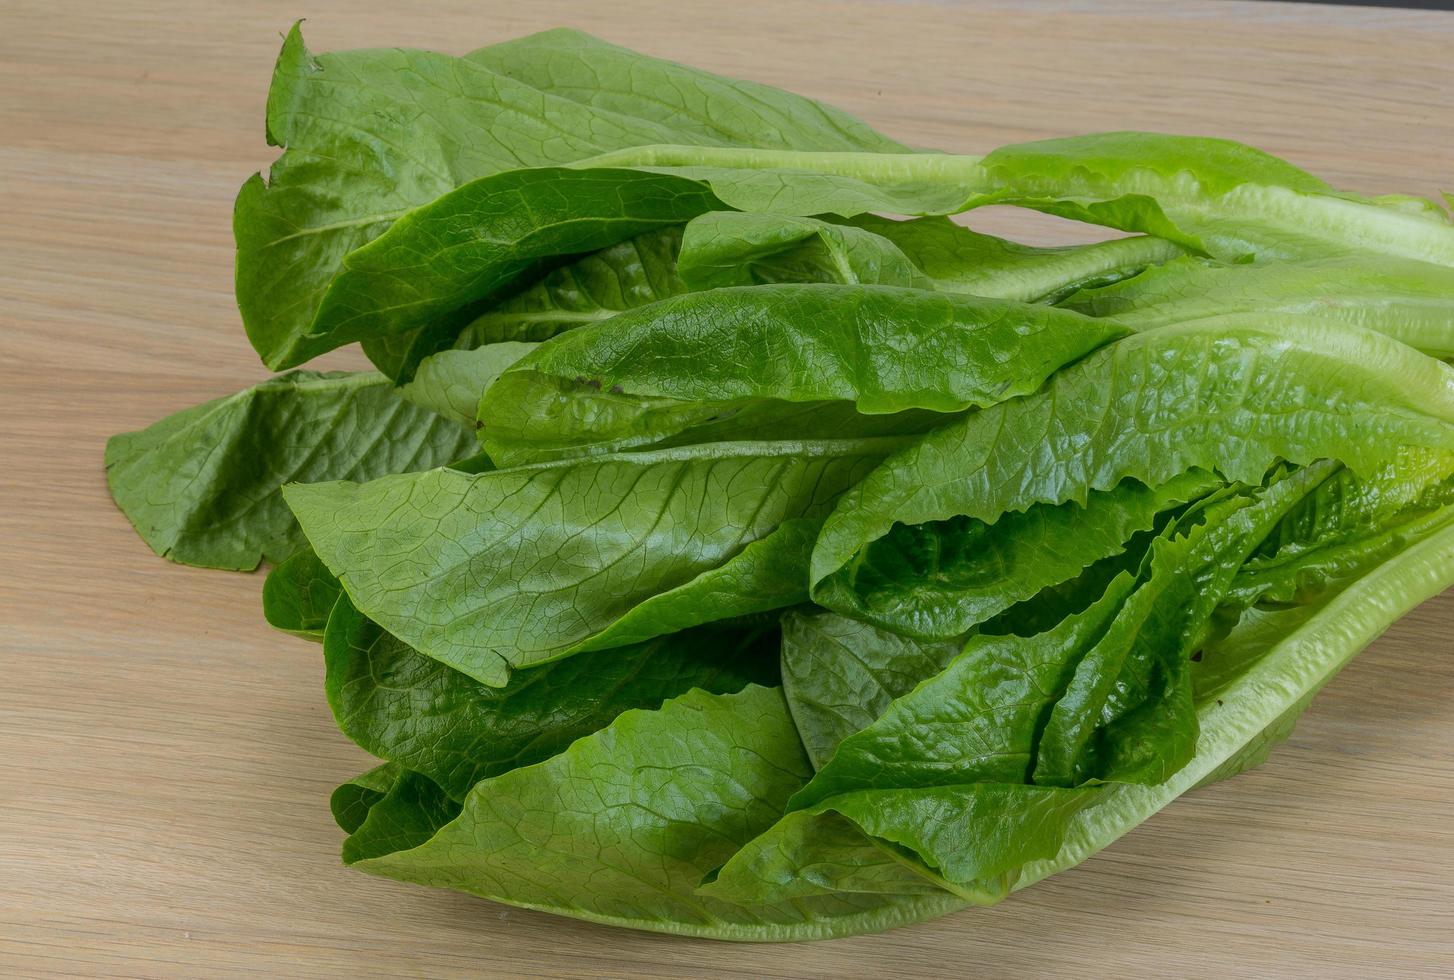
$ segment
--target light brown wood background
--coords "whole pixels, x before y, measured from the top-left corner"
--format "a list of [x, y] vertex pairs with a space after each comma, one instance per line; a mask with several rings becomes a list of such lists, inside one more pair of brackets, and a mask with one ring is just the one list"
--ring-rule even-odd
[[[281, 32], [299, 14], [314, 49], [404, 44], [460, 51], [555, 24], [572, 24], [643, 50], [829, 99], [908, 141], [968, 152], [1029, 138], [1120, 127], [1196, 132], [1248, 139], [1355, 191], [1454, 189], [1454, 15], [1260, 3], [977, 4], [761, 0], [400, 4], [381, 0], [201, 3], [4, 0], [0, 5], [0, 975], [985, 977], [1080, 976], [1448, 976], [1454, 957], [1454, 594], [1426, 604], [1375, 645], [1318, 700], [1290, 743], [1259, 771], [1189, 796], [1090, 862], [1003, 904], [880, 936], [793, 947], [734, 946], [605, 929], [367, 877], [340, 867], [327, 793], [368, 762], [335, 731], [323, 701], [317, 648], [268, 631], [258, 611], [259, 577], [178, 568], [153, 557], [106, 498], [100, 461], [105, 437], [262, 378], [231, 299], [230, 207], [237, 184], [271, 158], [261, 130], [266, 84]], [[976, 216], [977, 225], [1047, 242], [1064, 231], [1014, 213]]]

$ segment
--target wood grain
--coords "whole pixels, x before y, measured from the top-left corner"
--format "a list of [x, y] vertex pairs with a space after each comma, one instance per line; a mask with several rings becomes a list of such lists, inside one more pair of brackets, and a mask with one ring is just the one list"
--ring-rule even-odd
[[[367, 877], [341, 868], [326, 794], [367, 760], [335, 731], [323, 702], [317, 650], [267, 631], [258, 612], [260, 578], [179, 568], [152, 557], [107, 500], [100, 465], [105, 437], [261, 378], [231, 301], [230, 205], [238, 183], [269, 160], [260, 120], [278, 33], [302, 12], [315, 49], [397, 44], [457, 51], [565, 22], [647, 51], [826, 98], [910, 142], [976, 152], [1015, 139], [1128, 127], [1214, 134], [1250, 140], [1353, 190], [1429, 193], [1454, 183], [1453, 15], [1279, 4], [690, 2], [393, 4], [376, 0], [194, 4], [6, 1], [0, 8], [0, 688], [0, 973], [17, 976], [247, 976], [870, 977], [1130, 975], [1368, 977], [1449, 975], [1454, 935], [1454, 594], [1426, 604], [1379, 641], [1318, 700], [1292, 740], [1262, 769], [1183, 799], [1096, 859], [995, 907], [888, 934], [814, 945], [737, 947], [604, 929]], [[984, 213], [975, 225], [1039, 241], [1070, 240], [1084, 231], [1017, 213]]]

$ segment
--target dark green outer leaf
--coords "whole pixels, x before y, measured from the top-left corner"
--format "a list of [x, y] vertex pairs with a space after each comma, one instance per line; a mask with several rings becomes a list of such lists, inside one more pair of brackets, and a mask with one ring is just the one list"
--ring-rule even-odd
[[1297, 505], [1259, 547], [1250, 561], [1257, 562], [1296, 555], [1348, 534], [1373, 530], [1408, 509], [1435, 507], [1448, 502], [1447, 498], [1454, 475], [1454, 453], [1406, 448], [1373, 472], [1363, 475], [1343, 469]]
[[[421, 774], [400, 768], [393, 784], [377, 799], [370, 799], [362, 821], [344, 842], [341, 858], [349, 864], [423, 845], [440, 829], [458, 816], [461, 806], [449, 797], [439, 786]], [[348, 819], [356, 819], [356, 813], [349, 813]]]
[[868, 213], [945, 216], [965, 209], [967, 197], [982, 179], [977, 160], [931, 153], [771, 151], [752, 148], [659, 145], [630, 147], [569, 165], [577, 169], [631, 168], [695, 181], [710, 189], [728, 208], [793, 217], [818, 216], [847, 220]]
[[920, 435], [944, 423], [945, 414], [919, 409], [880, 415], [860, 414], [853, 403], [840, 401], [795, 403], [764, 400], [751, 402], [739, 410], [714, 421], [706, 421], [662, 441], [658, 446], [665, 448], [721, 442], [752, 441], [774, 441], [791, 432], [800, 441], [835, 440], [848, 438], [905, 437]]
[[677, 273], [677, 255], [682, 241], [682, 228], [668, 227], [634, 237], [582, 257], [553, 270], [533, 284], [501, 301], [469, 323], [455, 344], [462, 347], [473, 347], [505, 340], [541, 341], [565, 330], [606, 319], [622, 311], [642, 306], [687, 291]]
[[1331, 539], [1318, 547], [1274, 561], [1251, 564], [1240, 571], [1228, 595], [1229, 604], [1240, 607], [1255, 603], [1306, 603], [1334, 584], [1358, 575], [1442, 526], [1448, 518], [1447, 506], [1436, 509], [1416, 508], [1389, 520], [1385, 525]]
[[[616, 313], [680, 293], [686, 288], [676, 276], [676, 255], [681, 239], [681, 228], [671, 226], [636, 236], [575, 259], [544, 273], [542, 277], [502, 299], [488, 298], [402, 334], [370, 337], [362, 347], [379, 370], [401, 382], [411, 381], [422, 362], [450, 348], [466, 350], [510, 342], [539, 342], [571, 328], [605, 319]], [[522, 277], [526, 280], [537, 271], [533, 265]]]
[[1328, 480], [1288, 515], [1238, 572], [1228, 601], [1239, 607], [1258, 601], [1301, 602], [1331, 582], [1346, 578], [1382, 560], [1424, 534], [1430, 520], [1438, 522], [1445, 506], [1454, 501], [1454, 453], [1408, 450], [1366, 477], [1344, 470]]
[[825, 764], [843, 739], [869, 726], [885, 713], [891, 702], [912, 690], [922, 680], [938, 673], [961, 652], [962, 643], [954, 641], [933, 643], [919, 642], [825, 610], [804, 610], [787, 613], [782, 619], [782, 676], [784, 693], [800, 737], [815, 769]]
[[[723, 443], [495, 471], [472, 476], [447, 470], [387, 477], [362, 485], [339, 483], [289, 486], [286, 494], [320, 557], [340, 579], [358, 609], [415, 648], [493, 687], [505, 684], [510, 670], [566, 656], [646, 600], [712, 571], [791, 517], [820, 518], [841, 492], [901, 442], [894, 440], [844, 440], [833, 442]], [[718, 619], [718, 610], [702, 604], [697, 623]], [[673, 616], [672, 628], [687, 625]]]
[[627, 170], [580, 171], [542, 168], [506, 172], [474, 181], [396, 220], [385, 234], [351, 252], [320, 303], [309, 340], [324, 351], [358, 340], [401, 334], [453, 314], [504, 289], [546, 259], [601, 249], [655, 229], [677, 225], [722, 205], [702, 185], [674, 177]]
[[249, 336], [264, 361], [274, 368], [296, 365], [329, 346], [307, 335], [326, 332], [315, 323], [317, 308], [348, 254], [387, 230], [395, 219], [469, 181], [516, 168], [558, 165], [613, 149], [660, 142], [898, 151], [904, 147], [837, 111], [796, 95], [637, 55], [576, 32], [554, 31], [487, 48], [464, 58], [396, 49], [311, 55], [295, 25], [283, 46], [268, 97], [267, 141], [287, 149], [271, 167], [268, 181], [256, 175], [239, 192], [233, 223], [238, 245], [237, 294]]
[[[841, 813], [866, 832], [914, 850], [953, 891], [974, 902], [995, 902], [1011, 889], [1025, 863], [1053, 857], [1082, 818], [1109, 797], [1110, 787], [1055, 788], [1027, 785], [1035, 757], [1047, 744], [1040, 730], [1095, 651], [1082, 654], [1087, 645], [1104, 646], [1111, 630], [1138, 643], [1147, 632], [1152, 649], [1169, 642], [1182, 665], [1197, 621], [1215, 600], [1183, 602], [1188, 592], [1216, 594], [1265, 529], [1334, 469], [1326, 464], [1284, 476], [1255, 503], [1238, 493], [1224, 493], [1189, 517], [1190, 537], [1157, 540], [1149, 572], [1150, 586], [1129, 594], [1138, 577], [1123, 572], [1100, 601], [1037, 637], [983, 636], [971, 639], [964, 653], [941, 671], [950, 656], [926, 660], [927, 645], [905, 655], [876, 639], [904, 640], [829, 614], [801, 618], [801, 624], [821, 623], [867, 643], [852, 658], [891, 682], [893, 703], [877, 688], [864, 699], [875, 705], [867, 721], [854, 721], [854, 707], [842, 715], [847, 732], [835, 756], [789, 805], [809, 807], [791, 814], [742, 850], [718, 876], [741, 892], [767, 898], [807, 891], [821, 874], [839, 885], [856, 852], [844, 845], [840, 854], [809, 853], [798, 870], [797, 842], [824, 817]], [[838, 689], [832, 665], [849, 658], [811, 656], [826, 644], [800, 640], [801, 625], [790, 616], [785, 624], [784, 675], [810, 689]], [[1145, 631], [1128, 605], [1158, 599], [1164, 623]], [[1264, 738], [1243, 752], [1241, 764], [1253, 764]], [[1112, 701], [1125, 698], [1134, 681], [1118, 684]], [[1127, 732], [1136, 741], [1155, 737], [1154, 729]]]
[[753, 541], [719, 567], [701, 573], [684, 584], [644, 600], [599, 633], [576, 646], [575, 651], [605, 650], [654, 637], [664, 636], [703, 622], [704, 610], [710, 610], [711, 620], [739, 619], [807, 602], [807, 573], [812, 548], [822, 521], [816, 518], [788, 518], [763, 538]]
[[1079, 660], [1039, 734], [1032, 778], [1038, 784], [1070, 786], [1090, 781], [1161, 783], [1191, 758], [1197, 736], [1189, 657], [1207, 633], [1208, 623], [1240, 565], [1263, 538], [1294, 507], [1339, 468], [1336, 463], [1321, 461], [1290, 471], [1278, 469], [1264, 488], [1231, 488], [1198, 502], [1169, 529], [1174, 536], [1152, 541], [1150, 558], [1135, 592], [1121, 606], [1105, 632]]
[[622, 710], [657, 707], [665, 700], [695, 688], [715, 693], [732, 693], [752, 682], [775, 683], [774, 635], [748, 631], [706, 628], [602, 653], [589, 654], [515, 673], [506, 687], [491, 689], [413, 650], [362, 615], [344, 595], [329, 620], [325, 646], [328, 700], [341, 730], [370, 753], [426, 776], [457, 801], [482, 779], [550, 758], [577, 739], [607, 726]]
[[[1454, 581], [1454, 537], [1450, 536], [1453, 506], [1441, 527], [1408, 547], [1402, 560], [1389, 561], [1361, 580], [1346, 582], [1312, 607], [1267, 615], [1208, 647], [1195, 672], [1198, 747], [1189, 764], [1160, 785], [1102, 785], [1060, 790], [987, 784], [982, 786], [935, 786], [911, 790], [869, 789], [833, 796], [815, 805], [811, 812], [834, 811], [845, 814], [870, 833], [909, 846], [952, 882], [983, 889], [984, 900], [993, 900], [995, 879], [984, 877], [1003, 871], [1002, 885], [1018, 888], [1083, 859], [1190, 787], [1257, 765], [1274, 742], [1285, 736], [1312, 696], [1353, 654], [1401, 613]], [[1231, 535], [1245, 544], [1286, 501], [1282, 501]], [[742, 853], [771, 854], [777, 826]], [[783, 866], [757, 868], [759, 880], [792, 880]], [[1055, 855], [1036, 859], [1020, 872], [1014, 861], [1040, 851]], [[1010, 789], [1053, 794], [1043, 799], [1007, 796]]]
[[392, 763], [384, 763], [338, 786], [330, 796], [330, 809], [339, 827], [349, 834], [353, 834], [366, 820], [369, 810], [385, 796], [402, 775], [402, 769]]
[[797, 811], [784, 816], [766, 832], [752, 839], [698, 890], [699, 894], [740, 904], [762, 904], [839, 893], [943, 895], [944, 884], [912, 857], [897, 858], [893, 850], [869, 839], [854, 823], [836, 813]]
[[1077, 816], [1099, 802], [1104, 788], [1096, 786], [1068, 789], [1020, 784], [976, 783], [911, 789], [863, 790], [836, 795], [810, 808], [811, 813], [839, 812], [872, 836], [899, 845], [915, 853], [960, 896], [976, 904], [991, 904], [1007, 896], [1024, 865], [1054, 856]]
[[287, 482], [367, 478], [444, 465], [474, 449], [472, 431], [398, 398], [387, 379], [377, 374], [292, 372], [226, 397], [174, 414], [141, 431], [111, 437], [106, 448], [107, 479], [114, 499], [145, 541], [157, 554], [185, 564], [251, 570], [263, 559], [279, 563], [306, 542], [278, 490]]
[[1118, 577], [1102, 600], [1039, 637], [976, 637], [941, 669], [918, 675], [912, 685], [858, 731], [845, 737], [811, 782], [793, 798], [791, 809], [809, 808], [837, 794], [865, 789], [907, 789], [974, 783], [1030, 783], [1041, 733], [1057, 700], [1065, 696], [1080, 659], [1099, 642], [1117, 618], [1136, 584], [1134, 576]]
[[628, 117], [689, 135], [685, 141], [698, 144], [895, 152], [907, 147], [877, 132], [858, 119], [827, 104], [763, 84], [728, 78], [669, 61], [652, 58], [571, 29], [554, 29], [483, 48], [468, 55], [467, 60], [530, 86], [550, 98], [575, 102], [607, 120]]
[[472, 789], [459, 816], [418, 847], [376, 854], [355, 864], [363, 870], [407, 881], [455, 888], [496, 900], [596, 921], [664, 932], [753, 940], [809, 939], [881, 929], [946, 912], [963, 903], [949, 894], [840, 892], [804, 896], [788, 902], [744, 905], [718, 900], [696, 890], [706, 876], [778, 817], [787, 798], [808, 773], [779, 692], [751, 685], [736, 695], [686, 694], [653, 711], [628, 711], [604, 730], [580, 740], [552, 759], [487, 780]]
[[263, 615], [272, 627], [321, 642], [330, 615], [341, 593], [341, 585], [311, 549], [304, 547], [274, 567], [265, 579], [262, 594]]

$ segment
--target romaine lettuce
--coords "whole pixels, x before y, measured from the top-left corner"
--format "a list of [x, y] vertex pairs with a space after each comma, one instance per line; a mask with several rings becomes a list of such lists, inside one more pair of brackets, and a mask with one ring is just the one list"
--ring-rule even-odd
[[[285, 40], [268, 102], [267, 135], [284, 153], [238, 194], [238, 303], [253, 346], [276, 369], [358, 341], [379, 372], [287, 374], [111, 440], [105, 466], [115, 500], [156, 552], [189, 564], [249, 569], [270, 561], [262, 610], [277, 629], [322, 642], [326, 698], [343, 733], [383, 761], [332, 794], [346, 863], [372, 873], [616, 925], [743, 941], [816, 939], [874, 931], [993, 901], [1084, 859], [1189, 790], [1259, 764], [1338, 669], [1401, 614], [1454, 582], [1454, 367], [1454, 228], [1437, 204], [1402, 196], [1353, 196], [1259, 150], [1218, 139], [1115, 132], [1004, 147], [977, 158], [913, 150], [818, 102], [635, 54], [571, 31], [553, 31], [456, 57], [400, 49], [310, 55], [296, 27]], [[1068, 248], [1032, 248], [977, 233], [945, 216], [996, 203], [1025, 207], [1143, 234]]]

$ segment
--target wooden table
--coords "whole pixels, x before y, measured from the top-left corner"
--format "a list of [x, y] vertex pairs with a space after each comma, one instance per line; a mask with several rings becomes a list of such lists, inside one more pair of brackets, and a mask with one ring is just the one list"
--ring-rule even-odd
[[[612, 930], [375, 879], [342, 868], [326, 800], [331, 787], [367, 762], [334, 728], [323, 701], [318, 650], [267, 630], [258, 612], [260, 577], [184, 569], [153, 558], [106, 497], [100, 460], [105, 437], [263, 377], [232, 305], [229, 215], [237, 184], [272, 157], [262, 138], [262, 106], [279, 33], [301, 12], [314, 49], [397, 44], [457, 51], [565, 22], [643, 50], [829, 99], [910, 142], [976, 152], [1010, 141], [1115, 127], [1197, 132], [1247, 139], [1356, 191], [1454, 190], [1454, 14], [1256, 3], [948, 4], [736, 0], [699, 3], [450, 2], [428, 6], [335, 0], [177, 4], [6, 0], [0, 10], [0, 715], [0, 972], [6, 975], [575, 976], [1435, 976], [1454, 963], [1454, 593], [1427, 604], [1382, 638], [1320, 698], [1292, 740], [1262, 769], [1187, 797], [1084, 866], [991, 908], [879, 936], [792, 947], [736, 946]], [[1031, 215], [984, 213], [975, 224], [1037, 241], [1067, 240], [1085, 231]]]

